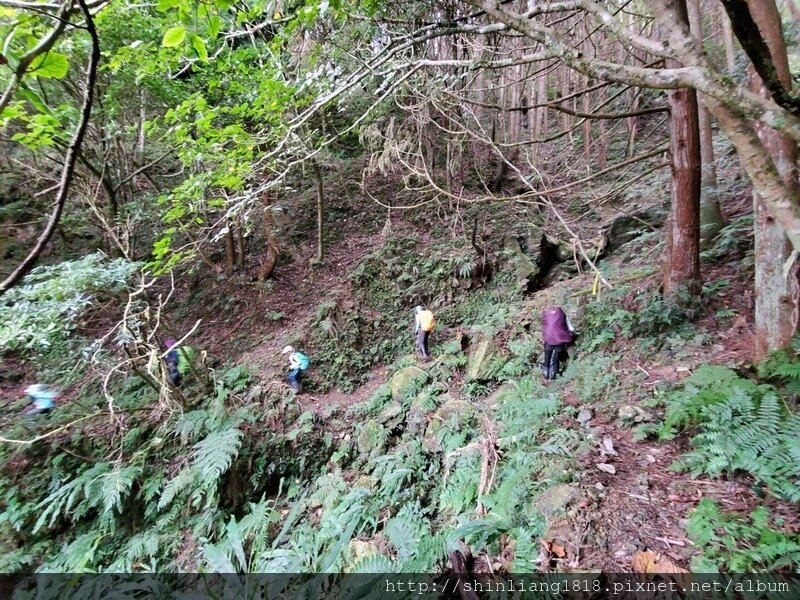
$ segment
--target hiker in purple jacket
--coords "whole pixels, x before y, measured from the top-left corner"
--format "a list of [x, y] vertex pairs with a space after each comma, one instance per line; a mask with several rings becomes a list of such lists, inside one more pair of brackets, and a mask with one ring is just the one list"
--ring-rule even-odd
[[573, 342], [576, 332], [562, 308], [553, 305], [542, 312], [542, 335], [544, 343], [544, 358], [542, 364], [542, 372], [546, 379], [554, 381], [559, 371], [560, 361], [567, 357], [567, 347]]

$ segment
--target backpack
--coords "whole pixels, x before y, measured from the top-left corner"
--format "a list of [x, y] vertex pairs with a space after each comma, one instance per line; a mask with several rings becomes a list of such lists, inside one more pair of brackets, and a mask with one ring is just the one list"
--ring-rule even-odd
[[305, 370], [309, 367], [310, 363], [310, 359], [305, 355], [297, 351], [296, 357], [300, 365], [300, 370]]
[[423, 310], [418, 314], [421, 329], [427, 332], [430, 332], [434, 330], [436, 323], [435, 318], [433, 314], [430, 310]]

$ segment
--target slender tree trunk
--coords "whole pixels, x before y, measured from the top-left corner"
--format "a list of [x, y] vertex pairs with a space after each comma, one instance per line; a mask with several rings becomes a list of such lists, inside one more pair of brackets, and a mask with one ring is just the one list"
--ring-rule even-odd
[[730, 19], [723, 6], [719, 3], [718, 8], [721, 14], [720, 16], [722, 24], [723, 33], [723, 37], [725, 52], [727, 69], [729, 73], [733, 73], [735, 69], [735, 62], [736, 64], [734, 45], [734, 39]]
[[232, 220], [229, 218], [227, 221], [227, 230], [225, 234], [226, 265], [225, 272], [229, 272], [233, 271], [236, 265], [236, 254], [234, 232], [234, 228]]
[[[768, 208], [758, 194], [754, 194], [755, 230], [755, 359], [760, 360], [772, 351], [786, 346], [797, 331], [800, 318], [800, 265], [784, 230], [776, 221]], [[767, 44], [780, 81], [787, 90], [791, 90], [792, 82], [779, 14], [774, 0], [749, 0], [748, 4], [752, 16]], [[789, 201], [796, 203], [800, 201], [800, 184], [798, 180], [796, 144], [787, 136], [756, 122], [756, 131], [772, 157], [774, 163], [790, 194]], [[751, 71], [752, 83], [755, 92], [765, 96], [769, 95], [763, 82], [755, 73]]]
[[245, 256], [245, 250], [242, 220], [240, 215], [237, 218], [236, 230], [237, 248], [236, 267], [240, 270], [244, 268]]
[[317, 260], [321, 263], [324, 259], [324, 246], [323, 242], [324, 234], [324, 184], [321, 169], [316, 159], [313, 163], [313, 167], [316, 185], [317, 230]]
[[[685, 89], [670, 90], [669, 97], [671, 111], [670, 124], [670, 144], [672, 168], [672, 208], [667, 233], [667, 255], [664, 274], [664, 296], [672, 296], [682, 289], [686, 290], [692, 299], [700, 293], [699, 233], [700, 165], [700, 153], [697, 97], [694, 89]], [[688, 24], [685, 0], [678, 0], [677, 7], [681, 18]], [[681, 64], [673, 60], [668, 60], [667, 68], [679, 68]]]
[[[634, 151], [634, 146], [638, 125], [638, 117], [635, 116], [626, 118], [626, 124], [628, 132], [628, 137], [626, 151], [626, 157], [629, 158], [633, 157]], [[635, 112], [639, 109], [640, 90], [637, 88], [631, 88], [629, 92], [631, 97], [629, 103], [629, 112]]]
[[279, 252], [279, 246], [277, 238], [274, 232], [274, 216], [271, 207], [272, 201], [267, 192], [262, 198], [264, 202], [265, 206], [263, 221], [267, 253], [265, 259], [259, 268], [258, 273], [258, 279], [265, 280], [271, 275], [277, 263]]
[[[698, 104], [698, 116], [701, 162], [700, 230], [700, 244], [703, 249], [710, 247], [724, 225], [724, 220], [721, 210], [717, 188], [717, 177], [714, 156], [712, 131], [710, 114], [704, 105]], [[687, 6], [689, 15], [690, 31], [698, 40], [703, 41], [702, 24], [700, 10], [700, 0], [688, 0]]]
[[[597, 139], [597, 145], [598, 169], [603, 170], [607, 168], [608, 154], [608, 144], [605, 119], [599, 119], [598, 127], [599, 131]], [[604, 87], [599, 90], [598, 97], [599, 102], [601, 103], [606, 99], [607, 87]]]
[[[537, 113], [538, 131], [536, 137], [536, 139], [547, 136], [548, 126], [548, 109], [546, 106], [542, 106], [536, 109]], [[548, 101], [548, 89], [547, 84], [548, 76], [547, 71], [539, 75], [537, 79], [537, 104], [546, 104]]]

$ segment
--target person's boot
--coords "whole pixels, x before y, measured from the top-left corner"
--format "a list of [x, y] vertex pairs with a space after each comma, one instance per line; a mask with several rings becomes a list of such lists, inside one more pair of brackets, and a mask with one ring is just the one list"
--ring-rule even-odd
[[545, 366], [543, 362], [541, 364], [540, 362], [540, 367], [542, 374], [545, 379], [549, 379], [549, 370], [547, 366]]

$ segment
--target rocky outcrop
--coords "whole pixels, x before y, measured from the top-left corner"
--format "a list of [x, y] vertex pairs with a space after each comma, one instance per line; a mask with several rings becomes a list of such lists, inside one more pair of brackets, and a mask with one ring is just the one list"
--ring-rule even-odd
[[465, 376], [465, 381], [486, 381], [491, 379], [497, 366], [497, 361], [500, 359], [501, 355], [499, 350], [492, 340], [488, 339], [482, 339], [474, 346], [469, 355]]

